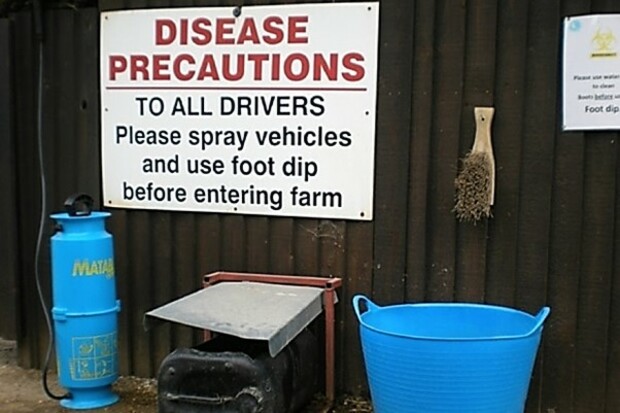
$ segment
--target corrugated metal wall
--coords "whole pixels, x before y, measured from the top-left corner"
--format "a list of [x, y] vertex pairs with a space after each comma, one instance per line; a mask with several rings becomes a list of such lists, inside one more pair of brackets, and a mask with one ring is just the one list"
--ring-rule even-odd
[[[559, 130], [561, 25], [563, 16], [599, 12], [620, 12], [620, 5], [612, 0], [529, 0], [387, 0], [381, 1], [380, 57], [376, 160], [375, 219], [372, 223], [264, 217], [115, 210], [108, 229], [115, 234], [119, 294], [124, 303], [120, 333], [121, 373], [153, 376], [162, 357], [174, 347], [192, 342], [193, 332], [168, 325], [150, 334], [141, 329], [144, 311], [200, 287], [201, 274], [221, 270], [343, 276], [344, 281], [338, 313], [337, 380], [340, 391], [358, 393], [366, 388], [356, 323], [349, 304], [352, 293], [370, 293], [379, 304], [424, 300], [456, 300], [497, 303], [536, 312], [544, 303], [553, 307], [528, 399], [528, 412], [567, 412], [610, 413], [620, 411], [620, 268], [620, 175], [617, 132], [563, 133]], [[82, 190], [100, 197], [98, 71], [98, 11], [93, 9], [55, 9], [46, 11], [44, 148], [51, 209], [57, 209], [68, 194]], [[20, 329], [18, 333], [21, 365], [39, 366], [46, 338], [32, 277], [39, 203], [34, 126], [36, 53], [29, 12], [12, 14], [15, 98], [13, 140], [15, 159], [17, 204], [1, 203], [3, 218], [17, 212], [16, 231], [8, 233], [18, 247]], [[466, 154], [473, 140], [474, 106], [495, 106], [493, 133], [497, 172], [496, 201], [491, 221], [476, 225], [457, 223], [452, 210], [458, 160]], [[101, 1], [100, 10], [148, 7], [238, 5], [236, 1]], [[47, 249], [41, 261], [45, 291], [49, 293]], [[283, 3], [282, 1], [243, 2], [247, 5]]]
[[16, 219], [17, 207], [15, 173], [15, 163], [13, 135], [14, 122], [13, 117], [13, 82], [11, 62], [11, 48], [12, 44], [11, 27], [7, 20], [0, 19], [0, 190], [4, 197], [3, 204], [0, 214], [0, 262], [2, 270], [0, 277], [0, 337], [7, 339], [15, 339], [17, 328], [16, 308], [18, 303], [17, 298], [18, 249], [17, 242]]

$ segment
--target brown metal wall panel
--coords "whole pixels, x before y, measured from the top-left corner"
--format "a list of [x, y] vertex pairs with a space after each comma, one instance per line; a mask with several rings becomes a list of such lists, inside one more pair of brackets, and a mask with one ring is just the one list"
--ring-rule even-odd
[[[320, 239], [320, 267], [318, 275], [329, 277], [338, 277], [343, 278], [347, 272], [346, 263], [346, 251], [347, 229], [345, 221], [333, 221], [325, 220], [323, 224], [328, 224], [327, 236]], [[339, 306], [338, 304], [335, 309], [336, 321], [336, 331], [340, 333], [336, 335], [335, 350], [338, 354], [343, 354], [346, 349], [345, 337], [342, 333], [347, 327], [345, 317], [345, 312], [350, 311], [349, 304], [350, 300], [343, 296]], [[335, 380], [336, 385], [341, 389], [344, 381], [344, 374], [340, 358], [336, 359], [337, 363], [337, 368]], [[324, 332], [322, 328], [317, 328], [319, 340], [324, 343]], [[322, 326], [323, 320], [322, 316], [317, 323], [317, 327]]]
[[295, 220], [291, 218], [279, 218], [271, 220], [270, 230], [269, 257], [270, 264], [269, 269], [270, 272], [284, 274], [290, 274], [294, 273], [295, 260], [294, 251], [294, 230]]
[[[608, 357], [606, 366], [607, 370], [605, 412], [611, 412], [620, 411], [620, 392], [617, 391], [620, 380], [620, 275], [620, 266], [617, 264], [620, 259], [620, 243], [618, 240], [620, 236], [620, 167], [616, 167], [615, 209], [614, 224], [614, 238], [613, 242], [614, 250], [612, 285], [610, 292], [611, 298], [608, 332]], [[617, 161], [620, 160], [620, 145], [616, 145], [616, 151]]]
[[[519, 197], [519, 242], [517, 250], [517, 276], [515, 305], [532, 313], [537, 312], [546, 302], [549, 254], [551, 195], [553, 176], [554, 150], [554, 138], [558, 122], [557, 111], [558, 90], [557, 85], [557, 62], [560, 57], [558, 45], [561, 31], [559, 1], [543, 3], [531, 1], [528, 18], [528, 44], [526, 76], [524, 129]], [[544, 347], [538, 352], [538, 362], [533, 374], [526, 411], [535, 412], [539, 410], [542, 367], [544, 362]]]
[[545, 3], [534, 2], [530, 4], [528, 20], [528, 51], [527, 55], [525, 115], [523, 119], [522, 154], [519, 200], [519, 239], [517, 269], [516, 306], [536, 313], [545, 302], [546, 278], [548, 267], [549, 223], [554, 156], [554, 139], [557, 122], [557, 88], [556, 83], [560, 27], [559, 2]]
[[40, 214], [40, 204], [38, 171], [35, 141], [35, 113], [36, 103], [35, 78], [37, 62], [31, 23], [31, 15], [27, 12], [21, 12], [11, 17], [14, 21], [14, 50], [21, 50], [14, 53], [13, 68], [15, 84], [20, 86], [15, 93], [15, 136], [19, 137], [15, 142], [16, 157], [17, 163], [16, 172], [18, 180], [17, 194], [20, 212], [20, 218], [17, 223], [20, 242], [18, 251], [20, 264], [19, 285], [20, 318], [21, 323], [18, 329], [18, 356], [20, 365], [28, 367], [38, 366], [39, 361], [38, 342], [41, 338], [38, 333], [40, 308], [35, 295], [36, 288], [34, 278], [34, 256], [38, 218]]
[[98, 3], [99, 9], [100, 11], [104, 11], [119, 10], [128, 8], [130, 8], [126, 6], [126, 1], [124, 0], [100, 0]]
[[[494, 107], [494, 85], [496, 58], [497, 4], [496, 0], [476, 0], [468, 4], [466, 20], [466, 35], [463, 89], [460, 142], [460, 157], [465, 156], [471, 149], [475, 133], [474, 109], [481, 106]], [[457, 239], [455, 297], [456, 301], [483, 302], [485, 295], [488, 229], [489, 221], [485, 221], [478, 224], [460, 223], [457, 227]]]
[[248, 217], [246, 220], [247, 242], [247, 268], [249, 272], [264, 273], [269, 272], [270, 226], [269, 225], [270, 220], [266, 217]]
[[403, 121], [411, 115], [411, 85], [413, 38], [414, 2], [383, 1], [380, 16], [379, 78], [378, 82], [376, 144], [376, 159], [384, 160], [375, 164], [374, 220], [375, 224], [373, 296], [377, 302], [384, 304], [405, 301], [406, 230], [407, 193], [409, 165], [410, 123]]
[[344, 350], [336, 356], [341, 366], [344, 384], [341, 390], [359, 394], [367, 392], [366, 374], [363, 366], [361, 349], [358, 332], [358, 322], [351, 309], [350, 303], [352, 297], [356, 294], [364, 294], [370, 297], [372, 293], [373, 257], [373, 235], [374, 225], [370, 223], [359, 223], [347, 223], [346, 244], [346, 271], [343, 275], [343, 284], [342, 289], [339, 293], [341, 310], [344, 314], [344, 324], [346, 328], [337, 330], [338, 337], [343, 340]]
[[118, 237], [127, 237], [130, 257], [128, 272], [125, 276], [131, 278], [131, 284], [130, 296], [124, 297], [124, 301], [131, 301], [131, 311], [127, 334], [132, 336], [130, 351], [133, 355], [130, 373], [143, 377], [152, 377], [153, 373], [151, 360], [152, 356], [152, 344], [148, 335], [144, 333], [143, 324], [143, 314], [155, 307], [152, 299], [154, 284], [163, 282], [163, 280], [151, 279], [154, 268], [152, 260], [155, 254], [152, 245], [152, 233], [153, 223], [157, 218], [158, 212], [136, 211], [128, 212], [128, 233], [113, 234]]
[[[588, 411], [605, 411], [607, 385], [607, 372], [609, 360], [610, 312], [612, 297], [614, 254], [614, 237], [618, 235], [614, 231], [616, 191], [617, 185], [616, 179], [618, 167], [618, 133], [610, 131], [588, 135], [584, 156], [584, 180], [583, 199], [585, 207], [583, 212], [582, 233], [581, 277], [579, 288], [579, 301], [577, 327], [577, 350], [575, 366], [577, 371], [574, 407], [576, 413]], [[593, 13], [619, 12], [617, 1], [608, 0], [592, 0], [591, 5]]]
[[488, 250], [486, 288], [485, 297], [487, 302], [496, 304], [513, 305], [517, 275], [518, 219], [522, 143], [523, 137], [523, 119], [525, 111], [525, 84], [527, 37], [528, 2], [519, 0], [502, 1], [498, 11], [496, 57], [497, 61], [494, 91], [496, 111], [492, 126], [494, 153], [496, 161], [496, 183], [495, 204], [493, 208], [493, 218], [489, 224], [489, 237]]
[[[36, 180], [36, 185], [30, 189], [41, 197], [43, 182], [45, 186], [45, 192], [46, 210], [44, 216], [46, 220], [48, 212], [61, 205], [56, 200], [56, 192], [52, 189], [60, 187], [57, 164], [65, 159], [55, 139], [59, 132], [64, 128], [68, 129], [67, 136], [72, 136], [71, 130], [72, 122], [60, 113], [59, 105], [55, 105], [56, 97], [63, 97], [73, 92], [73, 85], [69, 85], [65, 88], [62, 75], [58, 68], [60, 62], [65, 62], [72, 53], [72, 44], [59, 48], [58, 37], [66, 36], [66, 29], [61, 34], [56, 31], [58, 25], [62, 22], [66, 22], [66, 15], [46, 13], [43, 19], [43, 40], [44, 44], [43, 59], [42, 124], [41, 131], [44, 177], [42, 182], [39, 177], [39, 153], [34, 154], [35, 168], [32, 172]], [[51, 294], [50, 261], [49, 250], [47, 246], [51, 231], [51, 226], [46, 222], [43, 227], [41, 255], [38, 260], [40, 273], [39, 278], [43, 297], [47, 310], [51, 309]], [[33, 330], [39, 338], [36, 342], [37, 358], [39, 364], [44, 362], [50, 338], [43, 321], [45, 316], [39, 310], [40, 321]], [[38, 69], [32, 72], [35, 92], [38, 93]], [[33, 305], [39, 300], [34, 290], [31, 294], [30, 299]], [[37, 205], [37, 226], [39, 223], [42, 205]], [[38, 116], [36, 106], [33, 110], [33, 123]], [[38, 57], [38, 44], [34, 43], [33, 51]], [[71, 181], [64, 180], [62, 184], [71, 185]], [[72, 22], [68, 22], [67, 26], [72, 29]], [[71, 154], [73, 145], [67, 149]], [[38, 146], [36, 136], [34, 146]], [[66, 99], [63, 104], [68, 104]], [[64, 168], [69, 170], [74, 168]]]
[[576, 381], [575, 408], [577, 412], [601, 411], [605, 406], [607, 351], [612, 268], [614, 227], [616, 175], [617, 161], [616, 140], [612, 134], [601, 133], [594, 136], [589, 136], [586, 145], [584, 159], [584, 178], [583, 201], [588, 207], [583, 212], [582, 241], [577, 328]]
[[456, 174], [459, 151], [460, 120], [462, 111], [463, 71], [465, 58], [466, 18], [466, 9], [464, 1], [443, 0], [436, 2], [435, 56], [433, 86], [434, 95], [433, 106], [433, 119], [431, 153], [429, 160], [430, 168], [429, 180], [430, 190], [428, 196], [429, 207], [432, 212], [428, 216], [429, 234], [427, 245], [429, 261], [427, 265], [427, 290], [426, 299], [434, 301], [450, 301], [454, 299], [456, 247], [456, 221], [452, 210], [454, 203], [454, 181]]
[[3, 270], [0, 276], [0, 337], [13, 340], [17, 335], [18, 314], [16, 310], [18, 306], [18, 287], [17, 283], [18, 269], [18, 247], [17, 220], [18, 214], [17, 203], [16, 172], [14, 122], [14, 100], [13, 91], [14, 87], [11, 63], [12, 59], [12, 23], [9, 19], [1, 18], [0, 23], [0, 191], [3, 195], [4, 200], [0, 205], [0, 228], [2, 240], [0, 244], [0, 260]]
[[315, 275], [319, 273], [318, 267], [319, 257], [319, 239], [324, 236], [329, 236], [324, 230], [324, 222], [329, 222], [310, 219], [304, 219], [302, 220], [296, 220], [295, 235], [295, 250], [294, 254], [295, 258], [295, 273], [302, 275]]
[[545, 366], [543, 380], [543, 400], [542, 409], [556, 408], [560, 411], [568, 410], [572, 404], [574, 387], [575, 367], [574, 363], [576, 338], [579, 280], [582, 240], [582, 233], [583, 152], [584, 144], [583, 133], [576, 136], [560, 135], [556, 145], [555, 180], [553, 195], [548, 291], [548, 304], [554, 311], [545, 330], [544, 350], [545, 356]]
[[100, 166], [100, 126], [99, 75], [99, 14], [95, 8], [80, 10], [80, 17], [76, 19], [73, 35], [79, 40], [76, 46], [76, 57], [72, 59], [78, 62], [76, 74], [76, 96], [72, 107], [76, 114], [76, 144], [79, 155], [76, 161], [75, 180], [76, 191], [89, 192], [94, 199], [96, 205], [103, 205], [100, 195], [101, 175], [101, 168], [92, 166]]
[[197, 240], [197, 270], [198, 274], [206, 274], [211, 272], [218, 271], [221, 266], [221, 256], [222, 254], [220, 241], [221, 233], [221, 224], [218, 216], [214, 214], [207, 214], [205, 215], [197, 215], [196, 220], [197, 230], [196, 234]]
[[384, 304], [404, 301], [406, 246], [406, 227], [410, 132], [410, 123], [405, 121], [411, 114], [411, 84], [413, 40], [414, 2], [382, 1], [380, 11], [379, 70], [377, 103], [376, 150], [376, 159], [381, 160], [375, 164], [374, 215], [375, 230], [374, 235], [374, 261], [373, 296], [377, 302]]
[[[173, 233], [172, 244], [167, 247], [172, 248], [173, 252], [172, 272], [163, 281], [165, 284], [172, 283], [174, 287], [170, 292], [169, 301], [188, 294], [202, 287], [202, 278], [196, 264], [196, 259], [198, 252], [196, 246], [196, 219], [194, 214], [184, 213], [173, 213]], [[181, 326], [173, 326], [173, 332], [174, 344], [173, 348], [183, 346], [188, 346], [196, 342], [194, 331], [189, 328]]]
[[[575, 362], [579, 281], [582, 241], [583, 188], [585, 133], [558, 133], [556, 137], [553, 187], [552, 198], [549, 269], [548, 278], [548, 304], [553, 312], [545, 329], [545, 338], [543, 342], [544, 366], [542, 376], [541, 411], [573, 411], [576, 370]], [[563, 3], [562, 15], [583, 14], [589, 12], [589, 3], [578, 0]]]
[[[47, 162], [50, 167], [50, 179], [49, 186], [51, 198], [50, 209], [58, 209], [69, 194], [77, 192], [77, 161], [83, 156], [78, 150], [77, 122], [76, 116], [81, 104], [77, 95], [79, 65], [75, 64], [78, 58], [78, 43], [80, 39], [74, 35], [78, 30], [76, 25], [79, 18], [73, 10], [59, 10], [47, 14], [46, 22], [50, 30], [50, 47], [48, 47], [50, 64], [46, 66], [46, 73], [50, 77], [49, 83], [52, 87], [45, 111], [54, 127], [46, 129], [46, 142], [50, 144], [46, 149], [46, 154], [53, 154]], [[50, 19], [51, 15], [56, 18]]]
[[[219, 216], [215, 214], [196, 214], [194, 217], [194, 229], [195, 239], [189, 240], [194, 243], [195, 252], [196, 256], [195, 261], [195, 274], [186, 274], [182, 280], [183, 284], [179, 286], [179, 291], [186, 291], [191, 289], [191, 286], [202, 281], [201, 275], [208, 274], [220, 270], [221, 266], [221, 245], [220, 240], [221, 228]], [[186, 346], [193, 333], [180, 326], [173, 326], [174, 348], [181, 346]], [[194, 343], [199, 339], [196, 337], [197, 332], [194, 332]], [[173, 288], [176, 297], [180, 296]], [[195, 278], [196, 273], [200, 278]], [[175, 287], [178, 283], [174, 280]]]
[[427, 256], [427, 241], [430, 228], [427, 224], [427, 218], [430, 213], [428, 206], [429, 176], [429, 162], [431, 151], [433, 116], [432, 106], [433, 98], [434, 42], [435, 16], [435, 2], [419, 1], [415, 3], [415, 18], [413, 26], [414, 40], [413, 56], [411, 122], [410, 167], [408, 210], [407, 236], [406, 301], [423, 301], [426, 294], [426, 282], [428, 269]]
[[115, 211], [109, 220], [107, 228], [114, 238], [114, 255], [117, 293], [121, 302], [121, 312], [119, 313], [118, 324], [119, 331], [118, 338], [119, 362], [119, 371], [122, 374], [131, 374], [134, 355], [132, 352], [132, 336], [130, 327], [131, 319], [131, 314], [134, 312], [132, 294], [134, 292], [129, 264], [131, 257], [130, 246], [128, 237], [124, 236], [128, 231], [128, 212], [123, 210]]
[[544, 351], [545, 357], [545, 366], [543, 374], [542, 403], [542, 410], [555, 408], [559, 411], [569, 411], [573, 398], [575, 369], [574, 365], [580, 265], [582, 240], [582, 231], [583, 153], [584, 143], [583, 134], [568, 135], [560, 134], [557, 141], [555, 162], [552, 213], [552, 223], [550, 239], [550, 252], [548, 282], [548, 305], [554, 310], [545, 329]]
[[341, 277], [345, 274], [344, 256], [347, 237], [346, 236], [346, 223], [343, 221], [323, 221], [324, 233], [328, 236], [323, 236], [320, 240], [320, 264], [319, 275], [330, 277], [334, 276]]
[[221, 262], [222, 270], [233, 272], [246, 270], [246, 244], [245, 217], [236, 215], [223, 215], [221, 218], [222, 231], [221, 236], [222, 251]]
[[[177, 227], [173, 225], [175, 218], [172, 213], [156, 213], [151, 228], [152, 235], [150, 248], [157, 252], [153, 255], [153, 267], [151, 273], [152, 281], [151, 281], [154, 306], [161, 306], [174, 299], [175, 283], [179, 281], [180, 275], [180, 270], [174, 266], [175, 262], [173, 258], [173, 249], [174, 231]], [[151, 360], [151, 370], [157, 373], [160, 362], [170, 353], [172, 346], [172, 323], [165, 323], [155, 329], [151, 330], [147, 333], [152, 342], [153, 356]], [[185, 254], [190, 254], [193, 249], [185, 243], [176, 247], [185, 250]], [[138, 334], [145, 334], [142, 330]]]

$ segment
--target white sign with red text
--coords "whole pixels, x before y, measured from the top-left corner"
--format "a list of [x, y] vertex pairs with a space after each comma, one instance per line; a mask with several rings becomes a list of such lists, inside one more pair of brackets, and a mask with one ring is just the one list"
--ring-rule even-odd
[[104, 204], [109, 207], [344, 219], [371, 220], [373, 216], [373, 195], [379, 3], [373, 2], [268, 6], [156, 9], [107, 12], [101, 14], [102, 173]]

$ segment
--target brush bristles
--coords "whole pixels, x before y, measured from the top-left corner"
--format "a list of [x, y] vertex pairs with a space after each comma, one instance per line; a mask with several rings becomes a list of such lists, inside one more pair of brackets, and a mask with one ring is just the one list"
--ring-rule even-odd
[[455, 206], [454, 210], [457, 218], [461, 221], [474, 222], [491, 216], [490, 192], [491, 190], [491, 164], [489, 155], [483, 152], [470, 152], [463, 160], [463, 166], [461, 171], [457, 176], [455, 180]]

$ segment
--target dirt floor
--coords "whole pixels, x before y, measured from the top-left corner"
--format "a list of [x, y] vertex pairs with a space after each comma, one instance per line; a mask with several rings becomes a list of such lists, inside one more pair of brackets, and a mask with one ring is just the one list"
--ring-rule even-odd
[[[40, 371], [22, 369], [16, 365], [16, 350], [14, 342], [0, 339], [0, 413], [65, 413], [75, 411], [61, 408], [57, 401], [47, 398], [42, 388]], [[120, 397], [120, 402], [107, 408], [88, 410], [88, 412], [99, 413], [107, 412], [112, 413], [157, 413], [156, 393], [157, 389], [156, 381], [152, 379], [142, 379], [131, 377], [122, 377], [114, 384], [114, 390]], [[319, 407], [309, 407], [304, 413], [330, 412], [335, 413], [368, 413], [372, 411], [369, 403], [363, 399], [353, 398], [345, 398], [337, 403], [332, 409], [327, 410], [321, 403], [315, 401], [314, 405]], [[50, 372], [49, 381], [51, 390], [57, 394], [62, 394], [62, 390], [55, 386], [56, 376]]]

